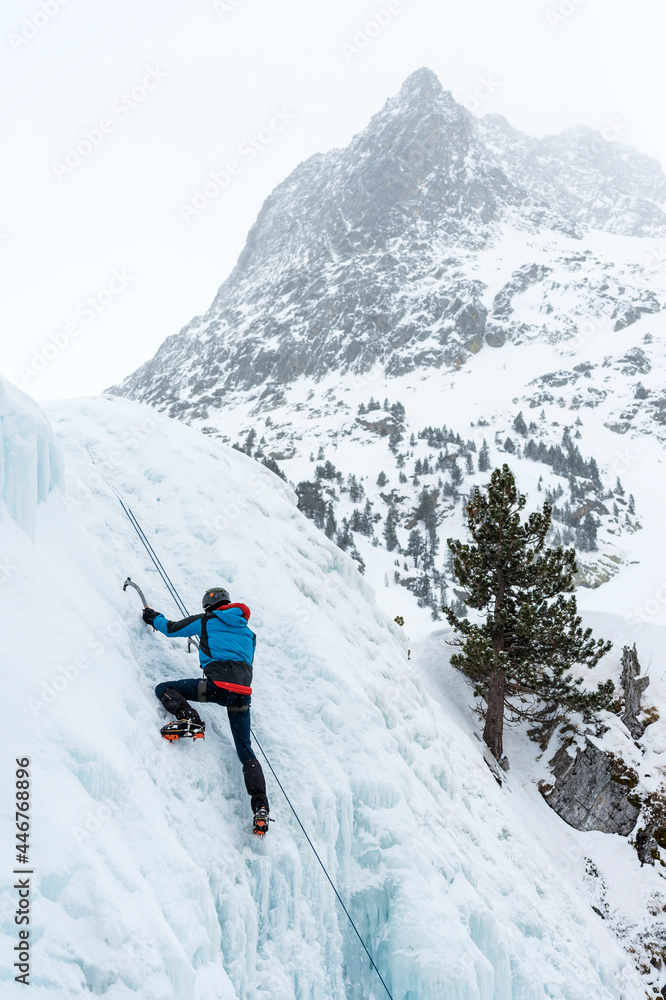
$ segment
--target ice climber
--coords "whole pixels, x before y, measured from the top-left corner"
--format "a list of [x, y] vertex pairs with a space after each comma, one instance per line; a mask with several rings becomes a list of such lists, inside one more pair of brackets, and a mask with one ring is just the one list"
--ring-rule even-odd
[[154, 691], [168, 712], [176, 716], [176, 721], [163, 726], [161, 733], [166, 739], [173, 740], [188, 736], [196, 739], [204, 737], [205, 724], [189, 702], [207, 702], [226, 707], [237, 754], [242, 764], [244, 779], [254, 815], [253, 833], [262, 836], [267, 832], [269, 807], [263, 770], [251, 747], [251, 720], [250, 715], [252, 671], [256, 637], [247, 624], [251, 610], [243, 603], [231, 603], [229, 592], [222, 588], [211, 588], [205, 592], [202, 602], [203, 613], [176, 622], [167, 620], [164, 615], [147, 607], [143, 609], [143, 620], [156, 630], [169, 637], [199, 637], [199, 657], [204, 676], [200, 679], [185, 679], [160, 683]]

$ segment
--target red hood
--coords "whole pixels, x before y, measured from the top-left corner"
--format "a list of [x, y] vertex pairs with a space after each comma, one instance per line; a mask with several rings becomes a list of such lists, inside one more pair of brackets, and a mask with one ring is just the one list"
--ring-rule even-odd
[[246, 604], [242, 603], [233, 603], [224, 605], [216, 610], [219, 612], [227, 611], [233, 608], [237, 608], [241, 610], [242, 614], [246, 621], [250, 619], [251, 612], [249, 608]]

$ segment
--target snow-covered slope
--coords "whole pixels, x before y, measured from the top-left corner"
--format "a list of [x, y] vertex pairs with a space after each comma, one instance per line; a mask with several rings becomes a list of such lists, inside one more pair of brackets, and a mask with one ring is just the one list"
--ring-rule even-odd
[[[48, 410], [67, 466], [66, 482], [33, 508], [37, 531], [33, 542], [8, 515], [0, 523], [0, 538], [14, 571], [3, 581], [5, 693], [11, 711], [4, 745], [31, 762], [32, 996], [208, 1000], [360, 1000], [384, 995], [311, 853], [269, 774], [274, 824], [264, 845], [250, 837], [248, 804], [225, 716], [203, 706], [209, 724], [204, 745], [166, 745], [157, 732], [163, 713], [151, 690], [159, 680], [197, 674], [195, 658], [142, 625], [136, 595], [120, 589], [127, 574], [144, 586], [150, 603], [175, 617], [175, 610], [100, 470], [128, 500], [192, 611], [205, 587], [218, 582], [251, 605], [258, 638], [253, 725], [361, 930], [396, 1000], [636, 1000], [644, 993], [634, 968], [586, 901], [581, 901], [519, 813], [520, 781], [498, 788], [459, 709], [431, 698], [407, 658], [399, 630], [380, 611], [355, 565], [296, 509], [290, 489], [250, 459], [137, 404], [116, 397], [56, 404]], [[16, 892], [9, 884], [2, 893], [3, 996], [21, 996], [9, 958], [16, 940]], [[3, 817], [4, 871], [14, 867], [12, 812]], [[2, 772], [3, 802], [13, 795], [13, 760]]]

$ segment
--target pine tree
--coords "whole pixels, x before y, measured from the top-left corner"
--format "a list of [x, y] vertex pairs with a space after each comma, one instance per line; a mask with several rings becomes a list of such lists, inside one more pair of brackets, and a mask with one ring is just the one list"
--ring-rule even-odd
[[388, 443], [390, 451], [395, 454], [397, 450], [398, 445], [403, 439], [403, 435], [398, 431], [394, 431], [390, 434]]
[[320, 481], [313, 482], [303, 481], [296, 486], [295, 491], [298, 498], [298, 507], [309, 519], [313, 520], [316, 526], [324, 529], [326, 513], [326, 503], [322, 495]]
[[466, 475], [473, 475], [474, 469], [473, 462], [471, 454], [467, 454], [466, 459]]
[[365, 564], [358, 550], [354, 544], [350, 552], [351, 558], [355, 560], [358, 564], [358, 569], [359, 573], [363, 575], [365, 571]]
[[347, 518], [343, 518], [342, 525], [340, 530], [336, 538], [336, 543], [339, 548], [345, 551], [354, 545], [353, 535], [352, 535], [349, 522]]
[[423, 522], [426, 534], [423, 544], [423, 564], [425, 571], [434, 565], [435, 558], [439, 545], [439, 540], [437, 536], [437, 529], [438, 523], [437, 510], [438, 490], [431, 491], [424, 487], [419, 495], [417, 507], [413, 509], [411, 516], [412, 522], [417, 520]]
[[526, 423], [523, 416], [522, 411], [520, 411], [513, 423], [514, 430], [522, 436], [525, 437], [527, 436], [528, 430]]
[[263, 459], [262, 464], [279, 477], [286, 482], [287, 478], [284, 472], [280, 468], [277, 463], [271, 456]]
[[355, 474], [350, 474], [348, 477], [348, 483], [350, 499], [353, 503], [358, 503], [366, 495], [363, 486], [357, 480]]
[[598, 547], [597, 544], [597, 524], [592, 514], [588, 511], [582, 521], [576, 532], [576, 545], [582, 551], [596, 551]]
[[337, 523], [334, 514], [332, 502], [327, 505], [327, 513], [324, 530], [326, 535], [329, 539], [333, 539], [337, 532]]
[[450, 466], [450, 470], [451, 480], [454, 486], [457, 487], [461, 484], [463, 477], [462, 471], [458, 465], [456, 459], [454, 459]]
[[362, 533], [369, 537], [373, 534], [373, 525], [374, 521], [371, 501], [367, 498], [362, 517]]
[[454, 558], [454, 573], [465, 592], [465, 603], [486, 618], [480, 625], [458, 617], [452, 607], [442, 606], [446, 617], [462, 638], [455, 643], [462, 648], [450, 661], [475, 682], [475, 692], [487, 701], [484, 740], [498, 761], [503, 755], [504, 706], [519, 716], [528, 716], [523, 699], [529, 698], [559, 714], [572, 708], [588, 715], [611, 704], [614, 688], [611, 680], [601, 684], [592, 693], [581, 690], [583, 677], [574, 678], [572, 671], [578, 665], [593, 668], [612, 646], [610, 642], [592, 639], [592, 629], [583, 629], [574, 596], [564, 597], [574, 589], [573, 580], [577, 568], [574, 550], [548, 549], [544, 543], [551, 524], [551, 509], [548, 503], [521, 523], [521, 514], [527, 499], [518, 493], [513, 474], [507, 464], [494, 471], [484, 493], [477, 488], [467, 507], [467, 521], [474, 545], [449, 538], [448, 544]]
[[482, 446], [479, 452], [478, 463], [478, 468], [480, 472], [487, 472], [490, 468], [490, 464], [489, 447], [485, 438], [484, 438]]
[[399, 548], [399, 543], [396, 528], [398, 521], [398, 514], [396, 508], [391, 506], [387, 514], [384, 529], [384, 536], [386, 548], [390, 552]]
[[407, 547], [405, 553], [413, 558], [415, 568], [417, 568], [425, 549], [424, 539], [418, 529], [414, 529], [410, 534]]
[[376, 483], [381, 487], [385, 486], [388, 481], [386, 474], [382, 471], [380, 471]]

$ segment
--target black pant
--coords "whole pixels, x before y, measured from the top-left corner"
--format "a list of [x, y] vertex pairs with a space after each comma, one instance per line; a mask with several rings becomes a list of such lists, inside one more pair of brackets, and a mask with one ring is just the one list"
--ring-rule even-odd
[[[206, 678], [205, 701], [227, 708], [228, 716], [237, 754], [242, 764], [246, 788], [252, 800], [253, 813], [260, 808], [269, 809], [264, 775], [260, 763], [256, 758], [251, 745], [251, 729], [250, 696], [234, 693], [217, 687]], [[199, 714], [188, 702], [200, 702], [199, 689], [199, 681], [195, 679], [184, 679], [175, 681], [161, 683], [154, 689], [158, 698], [169, 712], [180, 718], [192, 718], [200, 721]]]

